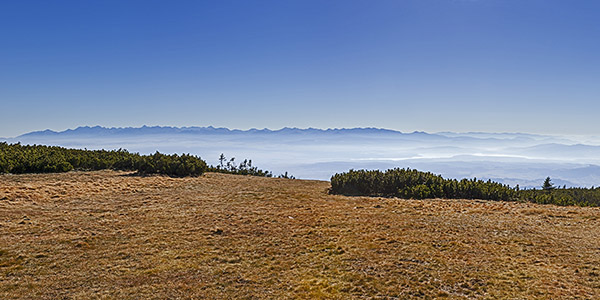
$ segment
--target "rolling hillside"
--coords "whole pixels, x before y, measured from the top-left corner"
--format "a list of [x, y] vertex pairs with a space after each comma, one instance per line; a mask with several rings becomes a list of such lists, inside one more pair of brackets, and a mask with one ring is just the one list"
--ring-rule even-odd
[[413, 200], [334, 196], [328, 194], [329, 182], [267, 178], [209, 173], [197, 178], [137, 177], [124, 172], [100, 171], [0, 176], [0, 299], [249, 299], [320, 298], [343, 299], [384, 298], [393, 299], [416, 298], [596, 298], [600, 297], [600, 211], [595, 208], [564, 207], [519, 203], [466, 200]]

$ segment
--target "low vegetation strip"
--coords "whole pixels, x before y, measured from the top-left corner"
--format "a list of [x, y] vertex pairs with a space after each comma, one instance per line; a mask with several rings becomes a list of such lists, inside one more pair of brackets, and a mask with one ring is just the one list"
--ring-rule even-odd
[[[260, 169], [252, 164], [252, 160], [245, 159], [238, 164], [233, 157], [227, 160], [223, 153], [219, 158], [220, 164], [216, 166], [208, 165], [200, 157], [187, 154], [173, 154], [169, 155], [158, 152], [151, 155], [141, 155], [137, 153], [131, 153], [126, 150], [90, 150], [72, 149], [55, 146], [11, 144], [0, 142], [0, 173], [24, 174], [29, 173], [61, 173], [73, 170], [88, 171], [106, 170], [129, 171], [137, 171], [136, 175], [145, 175], [158, 174], [176, 177], [197, 176], [201, 175], [205, 172], [213, 172], [240, 175], [247, 175], [265, 177], [273, 177], [273, 172]], [[295, 179], [286, 172], [276, 177], [282, 178]]]
[[565, 205], [594, 206], [600, 206], [600, 188], [556, 188], [551, 185], [549, 177], [542, 190], [530, 189], [524, 190], [488, 180], [466, 179], [459, 180], [453, 179], [446, 179], [441, 176], [428, 172], [422, 172], [417, 170], [396, 168], [385, 171], [371, 170], [351, 170], [347, 172], [333, 175], [331, 179], [331, 193], [336, 194], [358, 196], [370, 196], [393, 197], [416, 199], [441, 198], [450, 199], [472, 199], [514, 201], [526, 201], [535, 203]]
[[141, 155], [137, 153], [131, 153], [125, 150], [89, 150], [71, 149], [53, 146], [12, 144], [0, 143], [0, 173], [22, 174], [27, 173], [57, 173], [75, 170], [102, 170], [107, 169], [129, 171], [137, 171], [139, 175], [154, 174], [160, 174], [179, 177], [188, 176], [199, 176], [208, 169], [206, 162], [199, 157], [185, 154], [181, 155], [168, 155], [157, 152], [151, 155]]
[[516, 200], [518, 195], [515, 190], [506, 185], [490, 181], [485, 181], [474, 179], [464, 179], [459, 181], [455, 179], [446, 179], [441, 176], [428, 172], [423, 172], [411, 169], [401, 169], [397, 168], [384, 171], [351, 170], [348, 172], [334, 175], [331, 179], [331, 192], [335, 194], [370, 196], [394, 197], [418, 199], [435, 198], [458, 199], [508, 200]]
[[543, 204], [552, 204], [565, 206], [569, 205], [586, 206], [591, 206], [596, 207], [600, 206], [600, 187], [584, 188], [563, 188], [520, 190], [519, 193], [519, 198], [524, 201]]

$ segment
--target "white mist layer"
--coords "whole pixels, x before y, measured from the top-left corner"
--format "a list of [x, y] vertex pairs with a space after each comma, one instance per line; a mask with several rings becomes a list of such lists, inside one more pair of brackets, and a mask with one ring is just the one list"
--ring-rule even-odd
[[493, 179], [513, 186], [518, 184], [522, 187], [539, 187], [545, 177], [550, 176], [556, 185], [579, 186], [600, 186], [600, 148], [595, 137], [570, 137], [522, 134], [452, 133], [429, 134], [425, 133], [403, 133], [374, 129], [316, 130], [289, 129], [277, 131], [254, 130], [248, 131], [235, 131], [201, 128], [192, 130], [152, 127], [124, 129], [87, 128], [60, 133], [42, 132], [29, 134], [6, 140], [12, 143], [55, 145], [72, 148], [103, 149], [123, 149], [144, 154], [149, 154], [158, 151], [165, 153], [188, 153], [200, 156], [210, 164], [217, 165], [219, 154], [224, 153], [228, 158], [235, 157], [238, 162], [247, 158], [260, 168], [273, 171], [276, 175], [287, 171], [298, 178], [328, 180], [333, 174], [351, 169], [363, 169], [414, 168], [424, 171], [429, 171], [451, 178], [466, 178]]

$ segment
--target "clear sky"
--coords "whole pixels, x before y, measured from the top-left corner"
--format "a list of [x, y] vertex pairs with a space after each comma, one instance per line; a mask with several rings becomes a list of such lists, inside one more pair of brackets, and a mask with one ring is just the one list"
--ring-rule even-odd
[[176, 1], [107, 1], [1, 1], [0, 8], [0, 136], [10, 137], [30, 131], [47, 129], [60, 130], [86, 125], [118, 126], [164, 125], [177, 126], [222, 126], [231, 128], [332, 127], [381, 127], [405, 131], [477, 131], [573, 134], [600, 134], [600, 0], [372, 0]]

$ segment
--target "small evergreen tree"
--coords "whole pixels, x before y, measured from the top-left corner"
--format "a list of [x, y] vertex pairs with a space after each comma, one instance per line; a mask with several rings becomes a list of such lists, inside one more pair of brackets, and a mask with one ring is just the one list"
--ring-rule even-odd
[[554, 188], [554, 186], [552, 182], [550, 177], [547, 177], [544, 182], [542, 186], [543, 188], [543, 190], [553, 190]]

